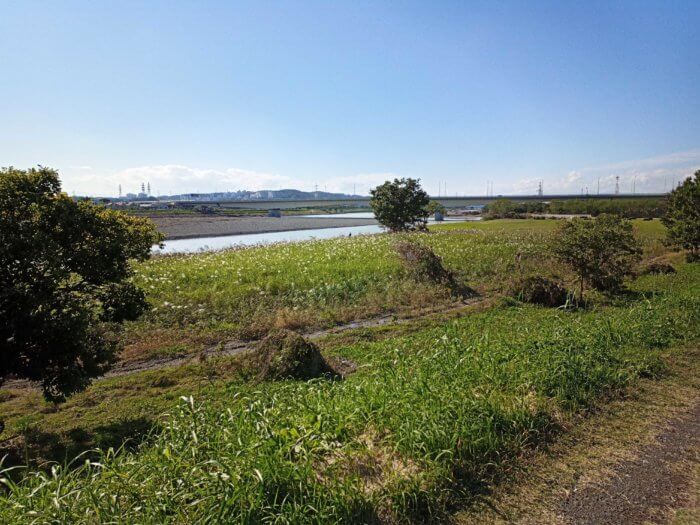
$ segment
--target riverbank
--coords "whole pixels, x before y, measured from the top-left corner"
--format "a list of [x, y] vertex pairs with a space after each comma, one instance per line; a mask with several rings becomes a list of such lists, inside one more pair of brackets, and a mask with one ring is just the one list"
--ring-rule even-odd
[[151, 218], [161, 232], [165, 234], [166, 240], [187, 239], [233, 235], [255, 234], [264, 233], [360, 226], [376, 225], [377, 221], [372, 218], [323, 218], [291, 216], [273, 217], [231, 217], [215, 216], [155, 216]]
[[[8, 523], [20, 522], [30, 509], [37, 521], [76, 522], [114, 521], [117, 517], [149, 523], [199, 521], [215, 516], [221, 521], [354, 522], [443, 522], [457, 506], [472, 503], [515, 469], [521, 460], [562, 441], [594, 407], [603, 411], [607, 403], [634, 393], [640, 382], [663, 381], [676, 362], [691, 357], [685, 349], [696, 343], [698, 267], [678, 262], [677, 274], [644, 276], [629, 283], [631, 292], [611, 305], [602, 297], [591, 297], [595, 307], [564, 312], [503, 301], [406, 333], [393, 326], [362, 328], [330, 346], [320, 344], [325, 355], [354, 362], [356, 371], [342, 380], [258, 382], [238, 373], [234, 358], [198, 358], [186, 366], [105, 379], [57, 408], [38, 404], [17, 419], [23, 424], [16, 445], [28, 455], [38, 446], [70, 440], [76, 449], [57, 457], [70, 457], [89, 442], [116, 449], [128, 437], [126, 448], [74, 463], [70, 468], [56, 466], [50, 474], [35, 471], [0, 496], [0, 519]], [[2, 405], [17, 407], [23, 393], [9, 390]], [[571, 517], [569, 498], [563, 511], [556, 500], [554, 509]], [[645, 459], [658, 457], [652, 448], [642, 450]], [[484, 522], [484, 513], [464, 522]], [[114, 404], [118, 398], [121, 409], [115, 415]], [[589, 499], [575, 502], [577, 510]], [[685, 491], [686, 482], [673, 485]]]

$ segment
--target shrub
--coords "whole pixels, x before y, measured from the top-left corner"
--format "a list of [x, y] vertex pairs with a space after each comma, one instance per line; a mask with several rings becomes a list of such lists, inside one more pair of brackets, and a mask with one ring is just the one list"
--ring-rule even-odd
[[408, 178], [396, 179], [392, 182], [388, 181], [372, 190], [370, 204], [379, 223], [393, 232], [424, 229], [427, 218], [429, 214], [428, 208], [429, 200], [428, 194], [422, 189], [418, 180]]
[[552, 250], [555, 256], [563, 262], [569, 265], [579, 278], [581, 299], [583, 297], [584, 283], [588, 282], [593, 288], [603, 291], [618, 291], [622, 286], [625, 276], [632, 275], [634, 267], [641, 255], [641, 250], [634, 236], [631, 222], [616, 215], [604, 214], [595, 219], [574, 218], [563, 223], [558, 229], [553, 239]]
[[652, 262], [648, 264], [642, 269], [641, 273], [645, 275], [650, 274], [654, 275], [665, 274], [671, 274], [676, 273], [675, 267], [670, 264], [665, 262], [658, 262]]
[[296, 332], [284, 329], [280, 329], [272, 332], [261, 341], [256, 350], [257, 356], [253, 359], [260, 367], [258, 378], [265, 380], [300, 379], [305, 380], [328, 375], [336, 375], [315, 345]]
[[447, 284], [454, 279], [452, 273], [444, 267], [442, 260], [431, 248], [414, 242], [405, 241], [396, 244], [395, 248], [400, 257], [402, 264], [412, 278], [420, 282], [426, 282], [442, 284]]
[[148, 219], [133, 217], [82, 201], [78, 202], [62, 193], [57, 171], [42, 167], [25, 171], [9, 168], [0, 170], [0, 331], [0, 378], [11, 374], [41, 383], [45, 398], [56, 401], [85, 388], [95, 376], [102, 374], [116, 358], [117, 345], [112, 335], [114, 324], [137, 318], [148, 307], [143, 292], [132, 284], [130, 260], [144, 260], [150, 257], [152, 245], [163, 239]]
[[667, 240], [668, 244], [682, 248], [688, 251], [688, 261], [695, 261], [700, 260], [700, 170], [695, 172], [693, 179], [689, 177], [668, 196], [667, 214], [661, 219], [667, 228]]
[[511, 288], [510, 295], [523, 302], [551, 307], [561, 306], [567, 304], [569, 293], [565, 287], [559, 282], [539, 276], [532, 276], [520, 280]]

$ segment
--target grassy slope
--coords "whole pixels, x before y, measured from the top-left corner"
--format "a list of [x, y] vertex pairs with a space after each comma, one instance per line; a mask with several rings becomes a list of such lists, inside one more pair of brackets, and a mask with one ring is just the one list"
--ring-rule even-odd
[[[450, 304], [455, 300], [444, 288], [417, 284], [407, 279], [393, 250], [396, 236], [376, 235], [364, 237], [288, 244], [204, 254], [159, 257], [139, 267], [136, 281], [147, 290], [155, 310], [138, 322], [128, 326], [126, 337], [125, 359], [194, 351], [223, 339], [260, 336], [273, 327], [305, 328], [327, 326], [389, 312], [404, 314], [422, 307]], [[484, 293], [503, 286], [505, 277], [515, 273], [515, 254], [521, 252], [524, 256], [523, 264], [539, 271], [558, 272], [556, 265], [543, 264], [542, 246], [558, 221], [527, 220], [523, 221], [489, 221], [481, 223], [457, 223], [436, 227], [433, 234], [412, 236], [432, 247], [466, 284]], [[636, 221], [637, 229], [651, 250], [659, 250], [662, 227], [658, 221]]]
[[[237, 335], [238, 331], [274, 317], [293, 327], [329, 323], [339, 314], [351, 319], [393, 310], [401, 300], [418, 307], [452, 300], [443, 288], [417, 285], [404, 277], [391, 250], [391, 239], [387, 236], [375, 236], [370, 238], [333, 240], [202, 255], [161, 258], [140, 267], [140, 278], [157, 310], [143, 321], [129, 326], [127, 337], [131, 342], [124, 354], [124, 358], [142, 358], [172, 352], [192, 352], [201, 347], [201, 332], [206, 332], [209, 343]], [[0, 391], [0, 415], [8, 425], [4, 437], [20, 433], [28, 436], [29, 456], [64, 458], [63, 445], [68, 446], [68, 455], [94, 444], [105, 446], [119, 443], [133, 428], [142, 429], [182, 392], [192, 392], [209, 383], [212, 375], [210, 367], [188, 366], [186, 370], [156, 372], [102, 381], [62, 405], [55, 406], [45, 403], [37, 392], [19, 388]], [[504, 278], [514, 270], [514, 253], [537, 254], [546, 236], [558, 222], [533, 220], [451, 224], [439, 227], [440, 235], [420, 236], [445, 257], [447, 266], [459, 270], [461, 277], [482, 290], [503, 285]], [[662, 230], [660, 223], [638, 221], [635, 226], [651, 250], [657, 249]], [[192, 303], [195, 296], [204, 312], [192, 314], [192, 308], [172, 308]], [[113, 400], [123, 400], [118, 414], [112, 410]], [[539, 271], [543, 264], [533, 255], [530, 263]], [[17, 443], [9, 442], [5, 448], [16, 448]], [[231, 276], [242, 274], [241, 282]]]
[[359, 372], [342, 382], [317, 381], [251, 385], [235, 380], [202, 388], [197, 398], [184, 400], [166, 424], [164, 431], [134, 453], [109, 454], [90, 467], [35, 474], [0, 499], [0, 521], [11, 523], [26, 519], [31, 508], [37, 521], [199, 522], [209, 520], [236, 521], [327, 522], [336, 520], [439, 516], [457, 499], [474, 492], [526, 448], [545, 440], [573, 415], [596, 403], [600, 397], [635, 382], [638, 377], [663, 374], [661, 355], [669, 346], [696, 343], [700, 324], [700, 265], [685, 265], [676, 276], [645, 277], [634, 283], [634, 292], [618, 304], [567, 313], [530, 307], [499, 306], [409, 336], [358, 344], [337, 351], [361, 364]]
[[[301, 243], [218, 253], [159, 258], [140, 266], [138, 280], [149, 291], [149, 299], [157, 309], [145, 319], [128, 327], [125, 359], [138, 359], [175, 352], [195, 352], [205, 344], [240, 335], [241, 330], [251, 331], [253, 325], [276, 323], [297, 328], [359, 318], [394, 310], [403, 303], [407, 310], [454, 301], [442, 287], [417, 285], [404, 276], [393, 253], [391, 236], [380, 236]], [[0, 391], [0, 415], [7, 427], [2, 438], [21, 437], [0, 443], [0, 452], [21, 450], [23, 456], [63, 460], [88, 447], [117, 445], [127, 437], [137, 437], [182, 394], [196, 392], [216, 381], [225, 381], [232, 375], [220, 366], [193, 364], [183, 368], [103, 380], [57, 407], [43, 401], [38, 391], [8, 388]], [[461, 278], [487, 294], [504, 285], [514, 271], [515, 252], [525, 253], [525, 263], [540, 271], [553, 271], [538, 256], [547, 235], [558, 225], [556, 220], [520, 220], [446, 224], [435, 229], [439, 234], [418, 236], [444, 257], [447, 266], [458, 271]], [[651, 252], [657, 251], [663, 230], [659, 222], [636, 221], [636, 228]], [[397, 332], [397, 327], [378, 330], [356, 330], [345, 338], [350, 341], [386, 332]], [[413, 323], [401, 330], [415, 330]], [[114, 410], [115, 401], [120, 403], [119, 411]]]

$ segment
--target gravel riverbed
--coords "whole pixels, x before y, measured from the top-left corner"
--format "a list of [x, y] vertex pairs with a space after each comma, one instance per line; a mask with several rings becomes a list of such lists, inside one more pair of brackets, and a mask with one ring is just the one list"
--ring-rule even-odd
[[163, 217], [151, 217], [158, 229], [166, 235], [166, 240], [179, 239], [261, 233], [330, 228], [375, 225], [377, 220], [369, 218], [319, 218], [288, 216], [284, 216], [280, 218], [268, 217], [233, 217], [211, 216], [183, 216]]

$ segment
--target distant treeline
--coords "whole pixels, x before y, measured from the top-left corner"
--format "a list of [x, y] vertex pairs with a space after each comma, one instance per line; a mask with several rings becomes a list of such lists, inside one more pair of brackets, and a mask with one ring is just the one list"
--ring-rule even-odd
[[657, 197], [636, 198], [638, 199], [606, 198], [587, 198], [567, 200], [554, 200], [547, 202], [538, 202], [520, 201], [509, 199], [499, 199], [485, 206], [484, 215], [488, 218], [520, 218], [532, 214], [586, 214], [594, 216], [604, 213], [612, 213], [621, 215], [627, 218], [650, 218], [661, 217], [665, 212], [665, 199]]

